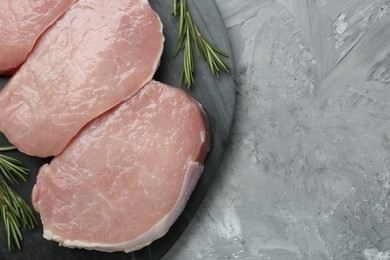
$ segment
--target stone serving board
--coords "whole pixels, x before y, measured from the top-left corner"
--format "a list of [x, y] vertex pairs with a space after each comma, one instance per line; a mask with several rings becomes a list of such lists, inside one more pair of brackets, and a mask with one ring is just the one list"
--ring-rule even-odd
[[[231, 74], [223, 74], [219, 80], [212, 76], [206, 63], [197, 57], [195, 61], [196, 65], [195, 85], [190, 91], [184, 87], [188, 93], [202, 104], [209, 117], [212, 136], [212, 150], [207, 159], [204, 172], [184, 211], [166, 235], [142, 250], [126, 254], [121, 252], [115, 253], [106, 253], [76, 249], [70, 249], [58, 246], [57, 243], [45, 240], [42, 236], [42, 228], [41, 224], [34, 231], [24, 230], [24, 239], [22, 243], [23, 249], [19, 251], [8, 251], [4, 227], [1, 221], [0, 228], [0, 260], [43, 259], [55, 259], [59, 260], [66, 259], [86, 259], [90, 260], [99, 259], [161, 259], [181, 235], [192, 218], [206, 194], [207, 189], [211, 185], [229, 139], [230, 132], [235, 106], [235, 84]], [[177, 22], [172, 17], [172, 1], [166, 1], [150, 0], [151, 4], [159, 15], [164, 25], [165, 47], [160, 67], [154, 78], [162, 82], [175, 86], [179, 86], [182, 66], [180, 56], [176, 59], [171, 58], [177, 42]], [[213, 1], [190, 1], [188, 3], [195, 22], [203, 34], [214, 42], [231, 56], [230, 44], [224, 24], [216, 5]], [[28, 182], [15, 188], [31, 205], [30, 195], [39, 167], [50, 160], [31, 157], [16, 151], [6, 153], [20, 159], [27, 164], [31, 171]], [[8, 144], [6, 138], [0, 133], [0, 145]], [[8, 78], [0, 78], [0, 90], [4, 87]], [[233, 63], [231, 57], [228, 61], [233, 69]]]

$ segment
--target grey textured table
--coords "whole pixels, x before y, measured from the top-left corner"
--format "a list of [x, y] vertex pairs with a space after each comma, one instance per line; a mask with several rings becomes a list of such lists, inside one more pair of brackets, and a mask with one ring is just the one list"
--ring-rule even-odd
[[186, 231], [164, 259], [356, 259], [381, 260], [390, 259], [390, 105], [390, 1], [386, 0], [217, 0], [218, 4], [230, 34], [236, 66], [236, 77], [238, 84], [238, 102], [231, 144], [218, 175], [205, 201]]

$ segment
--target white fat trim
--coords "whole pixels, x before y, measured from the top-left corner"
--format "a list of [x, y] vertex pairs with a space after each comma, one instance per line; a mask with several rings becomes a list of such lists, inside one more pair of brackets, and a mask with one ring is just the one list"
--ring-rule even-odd
[[205, 144], [206, 138], [206, 132], [205, 131], [201, 131], [200, 134], [200, 138], [203, 144], [204, 142]]

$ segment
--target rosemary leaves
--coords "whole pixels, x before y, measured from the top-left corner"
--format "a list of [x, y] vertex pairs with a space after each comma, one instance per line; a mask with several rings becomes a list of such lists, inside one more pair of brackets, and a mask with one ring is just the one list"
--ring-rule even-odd
[[[12, 184], [19, 184], [21, 181], [26, 182], [29, 169], [20, 161], [11, 157], [1, 154], [0, 155], [0, 213], [5, 227], [8, 245], [8, 249], [20, 249], [21, 245], [22, 235], [21, 230], [25, 227], [32, 229], [38, 224], [31, 208], [17, 192], [9, 186], [8, 182]], [[5, 147], [0, 147], [0, 152], [13, 150], [16, 148], [12, 146]]]
[[195, 66], [194, 67], [193, 43], [195, 46], [195, 50], [198, 56], [202, 53], [203, 58], [207, 61], [213, 75], [219, 78], [221, 70], [227, 73], [231, 72], [229, 66], [224, 59], [229, 56], [205, 38], [200, 32], [195, 24], [188, 9], [186, 0], [173, 0], [173, 17], [180, 17], [178, 33], [179, 35], [179, 42], [173, 56], [176, 57], [182, 49], [184, 49], [183, 60], [183, 69], [181, 79], [181, 84], [184, 80], [184, 84], [189, 88], [195, 83], [194, 78]]

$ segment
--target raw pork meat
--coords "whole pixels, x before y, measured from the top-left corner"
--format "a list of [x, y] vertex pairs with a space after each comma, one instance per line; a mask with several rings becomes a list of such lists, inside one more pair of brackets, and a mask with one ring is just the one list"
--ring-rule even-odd
[[162, 52], [164, 39], [160, 19], [146, 0], [125, 0], [107, 1], [81, 0], [76, 3], [41, 38], [25, 63], [0, 93], [0, 131], [21, 151], [34, 156], [45, 157], [59, 154], [84, 125], [94, 118], [135, 94], [141, 87], [151, 80], [158, 66]]
[[32, 196], [34, 208], [40, 213], [46, 239], [54, 240], [67, 247], [76, 247], [106, 251], [124, 251], [128, 252], [142, 248], [165, 234], [182, 211], [203, 170], [203, 162], [210, 147], [210, 138], [204, 113], [200, 105], [181, 90], [152, 81], [132, 98], [102, 115], [86, 126], [62, 153], [40, 169]]
[[0, 0], [0, 70], [0, 74], [9, 74], [19, 67], [25, 60], [28, 54], [32, 49], [39, 36], [71, 6], [76, 0], [49, 0], [45, 1], [29, 0]]

